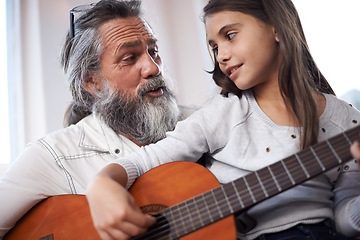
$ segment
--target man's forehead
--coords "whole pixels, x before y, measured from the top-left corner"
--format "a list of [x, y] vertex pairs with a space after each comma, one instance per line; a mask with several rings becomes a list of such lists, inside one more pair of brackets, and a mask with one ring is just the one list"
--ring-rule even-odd
[[113, 42], [129, 42], [142, 40], [147, 41], [155, 38], [155, 37], [149, 25], [142, 18], [138, 17], [130, 17], [126, 18], [120, 18], [111, 20], [103, 24], [100, 28], [100, 33], [103, 37], [106, 43], [110, 44]]

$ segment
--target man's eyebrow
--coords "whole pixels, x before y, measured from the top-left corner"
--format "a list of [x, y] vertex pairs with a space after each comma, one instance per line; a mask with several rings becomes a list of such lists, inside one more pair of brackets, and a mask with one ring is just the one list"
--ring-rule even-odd
[[[135, 41], [127, 42], [122, 44], [119, 47], [116, 51], [117, 52], [121, 51], [123, 49], [137, 47], [142, 45], [143, 41], [141, 40], [137, 40]], [[146, 40], [146, 44], [149, 45], [153, 45], [157, 44], [157, 40], [156, 38], [153, 38]]]
[[142, 45], [142, 41], [141, 40], [137, 40], [137, 41], [126, 42], [120, 45], [120, 48], [117, 50], [120, 51], [122, 49], [127, 48], [138, 47], [136, 46]]
[[156, 45], [158, 41], [156, 38], [151, 38], [146, 41], [147, 45]]

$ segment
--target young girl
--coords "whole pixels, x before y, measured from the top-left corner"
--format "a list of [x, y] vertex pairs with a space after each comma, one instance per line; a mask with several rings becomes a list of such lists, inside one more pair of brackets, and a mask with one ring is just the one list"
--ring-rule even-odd
[[[215, 81], [222, 89], [221, 95], [215, 97], [211, 103], [177, 125], [176, 129], [165, 138], [157, 143], [144, 147], [138, 152], [107, 166], [97, 177], [90, 187], [87, 195], [96, 227], [103, 239], [125, 239], [143, 232], [154, 222], [154, 218], [142, 214], [124, 187], [129, 188], [137, 177], [154, 167], [168, 162], [181, 160], [196, 161], [205, 153], [212, 155], [207, 167], [221, 183], [227, 183], [282, 159], [316, 143], [356, 126], [360, 121], [360, 112], [335, 97], [332, 89], [317, 67], [309, 51], [298, 15], [291, 0], [210, 0], [204, 9], [204, 20], [209, 46], [213, 51], [215, 66], [212, 74]], [[256, 227], [247, 232], [239, 232], [237, 236], [243, 239], [292, 239], [309, 239], [351, 239], [344, 236], [353, 237], [360, 234], [360, 173], [356, 162], [351, 161], [338, 168], [290, 189], [258, 204], [248, 210], [247, 214], [256, 221]]]

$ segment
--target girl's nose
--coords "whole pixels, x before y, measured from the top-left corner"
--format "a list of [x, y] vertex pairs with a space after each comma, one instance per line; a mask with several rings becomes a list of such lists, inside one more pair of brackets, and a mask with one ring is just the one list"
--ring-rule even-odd
[[224, 63], [228, 61], [229, 59], [230, 61], [231, 56], [230, 51], [227, 47], [223, 46], [222, 47], [218, 47], [217, 52], [217, 61], [220, 63]]

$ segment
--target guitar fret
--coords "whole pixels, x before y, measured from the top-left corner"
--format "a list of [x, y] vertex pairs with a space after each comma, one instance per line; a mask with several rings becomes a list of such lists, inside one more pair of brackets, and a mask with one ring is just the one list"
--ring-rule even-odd
[[241, 203], [237, 197], [238, 195], [237, 190], [234, 186], [233, 182], [229, 182], [231, 183], [225, 184], [223, 186], [223, 190], [224, 190], [227, 197], [228, 203], [230, 204], [231, 208], [231, 212], [234, 213], [242, 209], [243, 208]]
[[[161, 211], [163, 216], [166, 216], [169, 222], [172, 227], [170, 227], [176, 231], [171, 233], [176, 236], [175, 237], [175, 238], [180, 236], [180, 234], [179, 230], [177, 226], [178, 226], [178, 217], [175, 218], [176, 213], [175, 215], [174, 211], [178, 211], [178, 210], [177, 206], [172, 206], [174, 207], [163, 209], [165, 210]], [[168, 215], [169, 212], [171, 216]]]
[[211, 192], [212, 196], [215, 201], [217, 209], [221, 218], [223, 218], [223, 215], [221, 210], [218, 204], [217, 205], [217, 200], [214, 193], [214, 190], [211, 190]]
[[299, 154], [295, 154], [295, 156], [303, 170], [308, 179], [310, 178], [310, 176], [301, 160], [298, 155]]
[[315, 157], [315, 158], [320, 166], [322, 170], [323, 171], [327, 170], [326, 169], [324, 165], [323, 164], [314, 150], [313, 147], [310, 147], [311, 152], [312, 152]]
[[311, 149], [307, 149], [302, 151], [297, 154], [298, 158], [301, 160], [304, 167], [309, 175], [308, 179], [309, 178], [315, 174], [319, 173], [324, 171], [322, 166], [320, 165], [318, 161], [315, 161], [313, 152]]
[[204, 224], [200, 215], [200, 211], [197, 204], [197, 200], [196, 202], [194, 197], [192, 200], [196, 209], [197, 210], [192, 212], [197, 213], [197, 215], [194, 215], [198, 217], [199, 221], [196, 221], [195, 219], [195, 223], [196, 223], [200, 222], [200, 226], [198, 228], [202, 227], [203, 225], [204, 227]]
[[185, 203], [185, 206], [189, 217], [191, 222], [192, 230], [196, 230], [195, 224], [194, 224], [192, 216], [191, 218], [191, 213], [189, 209], [188, 204]]
[[[177, 205], [177, 209], [179, 213], [179, 218], [177, 219], [180, 219], [182, 227], [181, 226], [180, 230], [183, 229], [185, 231], [185, 235], [187, 233], [186, 229], [186, 225], [183, 218], [182, 212], [179, 205]], [[179, 233], [179, 236], [182, 236], [183, 235], [180, 231]], [[182, 202], [181, 204], [183, 204]]]
[[326, 140], [326, 142], [335, 156], [339, 163], [342, 163], [342, 160], [341, 159], [337, 154], [335, 150], [332, 146], [328, 140]]
[[300, 182], [304, 179], [307, 179], [307, 177], [304, 171], [299, 171], [299, 163], [297, 159], [294, 155], [291, 156], [283, 160], [283, 162], [286, 167], [289, 171], [293, 180], [293, 182], [292, 182], [294, 185]]
[[349, 144], [350, 145], [352, 145], [352, 142], [348, 137], [345, 132], [341, 134], [345, 137], [345, 138]]
[[229, 201], [228, 197], [224, 188], [224, 185], [221, 185], [221, 188], [223, 193], [225, 197], [226, 202], [232, 214], [233, 212], [234, 214], [234, 211]]
[[[264, 192], [264, 197], [267, 198], [271, 195], [271, 193], [279, 191], [276, 185], [276, 184], [271, 176], [270, 170], [268, 168], [264, 168], [257, 171], [256, 172], [256, 173], [259, 177], [266, 191], [266, 195]], [[273, 171], [273, 172], [275, 175], [274, 170], [277, 171], [281, 170], [280, 167], [276, 167]], [[279, 165], [278, 163], [275, 165]]]
[[253, 203], [256, 203], [257, 202], [250, 187], [246, 178], [246, 175], [244, 178], [244, 181], [248, 190], [253, 201]]
[[224, 216], [230, 215], [231, 213], [230, 209], [227, 204], [225, 199], [226, 197], [223, 192], [222, 187], [220, 187], [214, 190], [214, 195], [219, 206], [222, 214]]
[[203, 224], [205, 226], [207, 225], [212, 217], [211, 215], [212, 215], [208, 210], [207, 206], [207, 202], [206, 202], [204, 197], [201, 195], [198, 196], [194, 199], [200, 204], [198, 205], [199, 211], [199, 217], [200, 217]]
[[224, 216], [219, 216], [222, 215], [221, 211], [218, 211], [221, 209], [217, 206], [218, 204], [215, 199], [215, 201], [214, 202], [215, 197], [212, 192], [212, 191], [208, 192], [207, 192], [205, 197], [206, 201], [210, 203], [209, 205], [208, 203], [208, 208], [211, 215], [211, 218], [215, 221], [220, 219]]
[[[253, 202], [251, 198], [251, 196], [244, 180], [244, 177], [243, 177], [236, 180], [235, 184], [237, 187], [237, 189], [241, 189], [241, 191], [239, 192], [242, 198], [243, 202], [245, 206], [248, 206], [253, 204]], [[252, 174], [251, 172], [250, 174]]]
[[204, 195], [206, 194], [203, 194], [202, 197], [205, 204], [206, 209], [210, 217], [211, 222], [213, 222], [214, 221], [211, 213], [209, 209], [208, 204], [206, 204], [206, 201]]
[[265, 198], [267, 198], [266, 194], [263, 190], [261, 186], [262, 184], [265, 188], [265, 186], [261, 181], [261, 180], [259, 181], [260, 176], [257, 171], [254, 172], [245, 176], [249, 187], [250, 187], [251, 191], [252, 191], [255, 202], [259, 202], [259, 200], [261, 200]]
[[268, 169], [272, 177], [272, 178], [276, 185], [279, 192], [281, 191], [281, 188], [272, 171], [269, 165], [268, 168]]
[[259, 182], [263, 192], [264, 192], [266, 198], [270, 197], [269, 196], [269, 195], [266, 190], [261, 180], [257, 171], [255, 171], [255, 174], [258, 180], [258, 182]]
[[245, 207], [243, 202], [237, 189], [234, 182], [235, 181], [231, 182], [232, 185], [234, 189], [238, 200], [240, 204], [242, 209], [246, 208]]
[[282, 164], [287, 174], [291, 181], [292, 185], [295, 185], [295, 182], [289, 170], [285, 164], [284, 161], [281, 161]]

